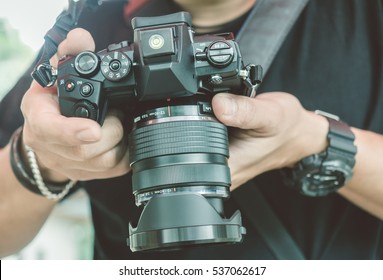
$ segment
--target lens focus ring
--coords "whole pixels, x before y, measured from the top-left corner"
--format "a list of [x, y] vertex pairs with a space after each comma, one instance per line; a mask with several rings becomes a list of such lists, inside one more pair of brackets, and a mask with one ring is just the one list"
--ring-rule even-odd
[[228, 139], [227, 128], [222, 124], [218, 122], [208, 121], [174, 121], [172, 122], [160, 123], [139, 128], [132, 131], [129, 136], [130, 162], [133, 163], [140, 160], [159, 156], [177, 154], [198, 153], [219, 154], [229, 157], [228, 144]]

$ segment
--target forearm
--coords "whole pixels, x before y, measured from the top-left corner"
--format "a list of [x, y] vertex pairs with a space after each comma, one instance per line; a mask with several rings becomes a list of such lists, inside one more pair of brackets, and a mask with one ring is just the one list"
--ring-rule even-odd
[[356, 157], [356, 164], [354, 170], [354, 175], [347, 185], [339, 190], [339, 193], [355, 204], [381, 219], [383, 219], [383, 140], [383, 136], [375, 133], [353, 128], [353, 131], [356, 137], [355, 143], [358, 149]]
[[[213, 99], [213, 109], [218, 119], [227, 126], [238, 128], [232, 131], [230, 142], [230, 152], [229, 165], [231, 170], [232, 184], [231, 189], [233, 190], [258, 175], [271, 170], [292, 167], [303, 158], [323, 152], [328, 145], [327, 140], [327, 135], [329, 131], [329, 123], [325, 117], [306, 110], [294, 96], [281, 92], [272, 92], [263, 94], [251, 99], [241, 96], [226, 94], [216, 94]], [[361, 208], [383, 220], [383, 135], [358, 129], [352, 128], [356, 138], [355, 143], [357, 147], [356, 162], [353, 176], [347, 184], [339, 190], [339, 193]]]
[[55, 203], [41, 196], [35, 194], [24, 188], [18, 181], [13, 174], [9, 159], [9, 152], [10, 148], [9, 145], [0, 150], [0, 160], [2, 168], [0, 168], [0, 178], [2, 178], [0, 185], [0, 237], [0, 257], [6, 256], [18, 251], [31, 241], [41, 228], [52, 209]]

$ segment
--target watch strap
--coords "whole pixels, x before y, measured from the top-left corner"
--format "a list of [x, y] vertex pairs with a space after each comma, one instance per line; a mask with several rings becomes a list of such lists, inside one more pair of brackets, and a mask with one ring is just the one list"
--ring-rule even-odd
[[341, 160], [347, 164], [351, 169], [355, 166], [355, 155], [357, 150], [354, 144], [355, 136], [347, 124], [340, 120], [336, 120], [325, 115], [329, 123], [329, 131], [327, 137], [329, 143], [326, 152], [326, 157], [325, 161]]
[[323, 152], [305, 157], [295, 165], [295, 167], [287, 171], [287, 183], [297, 189], [303, 194], [309, 196], [324, 196], [336, 191], [341, 187], [352, 177], [355, 164], [355, 156], [357, 149], [354, 144], [355, 136], [350, 127], [337, 116], [318, 110], [314, 113], [324, 116], [328, 120], [329, 126], [329, 130], [327, 135], [328, 145]]

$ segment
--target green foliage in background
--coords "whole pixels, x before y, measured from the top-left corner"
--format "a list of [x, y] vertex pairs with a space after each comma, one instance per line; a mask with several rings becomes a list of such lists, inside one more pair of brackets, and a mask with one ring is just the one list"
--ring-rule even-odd
[[14, 84], [31, 63], [35, 55], [33, 50], [22, 42], [19, 37], [17, 30], [13, 29], [8, 23], [5, 19], [0, 19], [0, 100], [6, 93]]
[[31, 49], [27, 46], [21, 42], [16, 31], [11, 29], [5, 20], [0, 19], [0, 60], [4, 60], [15, 57], [20, 58], [30, 57], [33, 53]]

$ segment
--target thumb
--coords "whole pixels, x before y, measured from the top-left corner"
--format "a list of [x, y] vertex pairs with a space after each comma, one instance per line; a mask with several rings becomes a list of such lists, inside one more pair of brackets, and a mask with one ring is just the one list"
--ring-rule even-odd
[[217, 118], [223, 123], [228, 126], [237, 127], [243, 129], [252, 129], [257, 128], [262, 125], [261, 111], [265, 111], [256, 99], [232, 94], [224, 93], [219, 94], [215, 95], [212, 101], [213, 110]]

